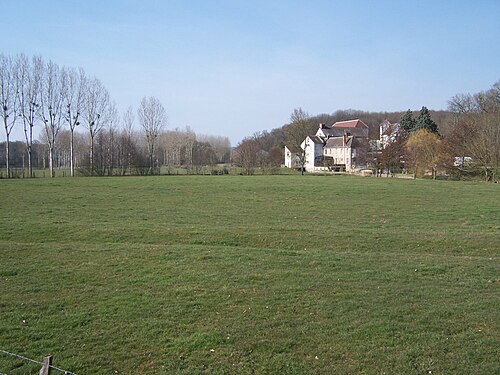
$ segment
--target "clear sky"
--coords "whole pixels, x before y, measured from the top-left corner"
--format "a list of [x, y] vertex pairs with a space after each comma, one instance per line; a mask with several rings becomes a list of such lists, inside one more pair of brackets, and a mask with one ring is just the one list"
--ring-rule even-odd
[[311, 114], [331, 113], [338, 109], [357, 109], [373, 111], [394, 111], [420, 108], [423, 104], [432, 109], [445, 109], [449, 98], [459, 92], [475, 92], [487, 89], [500, 78], [500, 0], [494, 0], [409, 0], [381, 1], [207, 0], [99, 0], [0, 0], [1, 22], [0, 52], [10, 55], [20, 53], [40, 55], [61, 65], [81, 67], [104, 82], [122, 113], [130, 104], [136, 109], [143, 96], [155, 96], [161, 100], [169, 116], [168, 128], [190, 126], [196, 133], [227, 135], [234, 145], [244, 137], [259, 131], [278, 127], [287, 122], [294, 108], [301, 107]]

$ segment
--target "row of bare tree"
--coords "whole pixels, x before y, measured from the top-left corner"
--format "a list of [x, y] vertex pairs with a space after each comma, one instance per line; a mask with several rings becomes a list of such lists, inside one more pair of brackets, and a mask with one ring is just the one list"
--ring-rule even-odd
[[[200, 163], [211, 164], [228, 160], [230, 151], [230, 142], [226, 137], [206, 136], [197, 136], [189, 129], [183, 130], [165, 131], [167, 116], [165, 109], [159, 100], [153, 97], [143, 98], [137, 111], [141, 132], [134, 131], [135, 114], [131, 107], [120, 117], [116, 106], [105, 86], [98, 78], [88, 76], [82, 68], [77, 69], [59, 66], [51, 61], [45, 61], [39, 56], [29, 58], [23, 54], [13, 57], [0, 54], [0, 116], [5, 132], [5, 165], [8, 177], [12, 176], [11, 159], [19, 159], [11, 155], [11, 135], [15, 126], [23, 126], [28, 175], [33, 177], [35, 138], [34, 129], [40, 126], [43, 130], [40, 139], [47, 149], [47, 163], [52, 177], [56, 167], [69, 167], [71, 176], [75, 176], [75, 167], [84, 168], [92, 175], [111, 174], [115, 168], [132, 173], [132, 167], [141, 167], [144, 173], [152, 173], [159, 165], [175, 165]], [[82, 127], [86, 130], [83, 134], [76, 130]]]

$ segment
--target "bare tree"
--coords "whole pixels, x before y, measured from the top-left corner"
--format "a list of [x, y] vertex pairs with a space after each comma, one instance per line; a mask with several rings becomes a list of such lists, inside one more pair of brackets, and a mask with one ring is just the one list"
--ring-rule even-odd
[[80, 67], [78, 71], [74, 69], [70, 68], [68, 69], [63, 69], [62, 73], [65, 77], [67, 84], [64, 94], [64, 104], [65, 118], [69, 125], [70, 131], [70, 173], [73, 178], [74, 175], [74, 132], [76, 128], [80, 123], [80, 119], [83, 109], [85, 95], [86, 81], [86, 76], [84, 70]]
[[125, 112], [123, 116], [123, 128], [125, 137], [124, 141], [124, 152], [126, 157], [126, 161], [128, 169], [128, 173], [131, 174], [132, 162], [132, 153], [133, 149], [132, 144], [132, 137], [135, 118], [132, 106], [129, 106]]
[[97, 134], [99, 133], [103, 126], [103, 122], [102, 120], [106, 110], [110, 102], [110, 97], [108, 92], [100, 80], [94, 78], [89, 80], [86, 88], [86, 92], [84, 102], [85, 109], [84, 114], [85, 125], [89, 131], [90, 139], [90, 167], [92, 174], [94, 170], [94, 141]]
[[188, 126], [187, 125], [185, 132], [183, 132], [182, 140], [184, 151], [184, 163], [187, 167], [191, 167], [193, 163], [193, 148], [196, 141], [196, 135], [194, 131]]
[[158, 137], [166, 122], [166, 113], [164, 107], [157, 98], [152, 97], [148, 98], [144, 97], [138, 110], [138, 116], [142, 127], [145, 133], [147, 143], [149, 158], [149, 170], [151, 174], [153, 173], [154, 163], [155, 147]]
[[41, 104], [39, 108], [39, 115], [44, 125], [49, 154], [49, 167], [51, 177], [55, 177], [54, 170], [56, 140], [61, 127], [61, 122], [63, 114], [62, 104], [63, 102], [63, 95], [66, 85], [65, 75], [61, 75], [60, 69], [57, 64], [50, 61], [45, 66], [41, 87]]
[[295, 108], [290, 117], [290, 124], [285, 128], [284, 128], [286, 143], [292, 146], [299, 147], [304, 140], [311, 132], [315, 125], [308, 113], [300, 108]]
[[221, 136], [205, 135], [197, 135], [196, 138], [198, 142], [205, 143], [203, 142], [209, 143], [212, 147], [215, 153], [217, 158], [217, 162], [222, 163], [227, 162], [231, 151], [231, 146], [229, 138]]
[[10, 135], [17, 119], [18, 111], [18, 96], [19, 88], [18, 65], [11, 57], [7, 57], [2, 54], [0, 56], [0, 117], [2, 118], [6, 137], [6, 161], [7, 177], [11, 177], [10, 163]]
[[462, 162], [459, 168], [464, 167], [465, 156], [473, 158], [470, 165], [475, 168], [483, 171], [486, 181], [496, 181], [496, 176], [500, 168], [500, 81], [498, 81], [489, 90], [477, 93], [473, 95], [467, 94], [460, 94], [453, 97], [449, 102], [449, 109], [454, 112], [454, 116], [451, 131], [447, 138], [448, 146], [454, 154], [453, 156], [462, 158]]
[[249, 175], [253, 174], [253, 171], [257, 164], [258, 143], [253, 137], [249, 137], [242, 140], [238, 145], [234, 151], [233, 160], [235, 164], [243, 168], [248, 176]]
[[164, 151], [164, 164], [168, 166], [180, 166], [180, 153], [182, 145], [181, 138], [181, 132], [177, 129], [174, 130], [162, 132], [160, 135], [160, 140], [162, 147]]
[[30, 60], [22, 54], [19, 58], [19, 74], [21, 82], [20, 93], [19, 97], [20, 101], [20, 114], [22, 118], [25, 138], [26, 148], [28, 156], [28, 175], [33, 178], [33, 131], [37, 118], [38, 108], [40, 107], [41, 85], [41, 80], [44, 67], [43, 61], [41, 57], [34, 57]]
[[106, 162], [108, 175], [112, 176], [115, 164], [116, 158], [116, 144], [115, 140], [119, 118], [118, 113], [115, 102], [111, 102], [108, 108], [106, 119], [107, 136], [106, 141], [107, 141], [106, 148]]

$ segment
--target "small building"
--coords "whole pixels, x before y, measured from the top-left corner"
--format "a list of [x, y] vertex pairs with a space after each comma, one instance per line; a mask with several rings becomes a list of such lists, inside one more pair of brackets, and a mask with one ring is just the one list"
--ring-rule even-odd
[[294, 169], [299, 168], [301, 167], [301, 163], [300, 163], [303, 151], [301, 148], [293, 145], [286, 145], [285, 148], [285, 167], [291, 168]]
[[322, 167], [323, 151], [324, 141], [321, 137], [315, 136], [307, 136], [305, 140], [301, 143], [301, 147], [304, 151], [305, 155], [305, 167], [306, 171], [315, 171], [317, 167]]
[[400, 129], [400, 123], [391, 123], [386, 119], [380, 124], [379, 129], [380, 134], [379, 135], [379, 149], [385, 149], [387, 146], [395, 141], [397, 136]]

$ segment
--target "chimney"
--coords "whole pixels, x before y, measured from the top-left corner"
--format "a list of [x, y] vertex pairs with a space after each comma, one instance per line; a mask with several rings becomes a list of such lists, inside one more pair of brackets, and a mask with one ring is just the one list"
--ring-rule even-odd
[[343, 146], [346, 146], [346, 143], [347, 137], [345, 130], [342, 138], [343, 140]]

